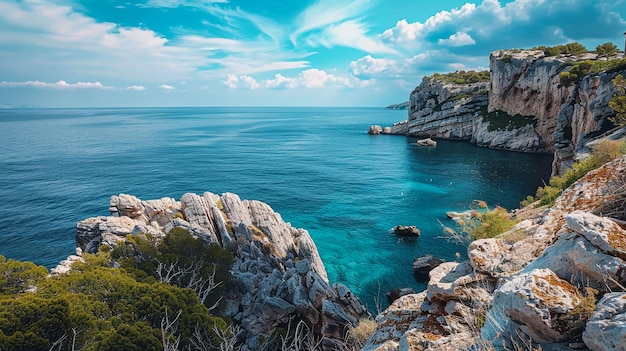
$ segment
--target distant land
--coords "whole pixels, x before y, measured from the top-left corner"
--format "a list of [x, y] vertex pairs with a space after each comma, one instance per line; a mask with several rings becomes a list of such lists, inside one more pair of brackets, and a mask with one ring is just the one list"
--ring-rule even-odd
[[404, 110], [408, 109], [409, 103], [408, 101], [402, 103], [390, 105], [386, 107], [385, 108], [385, 109], [400, 110]]

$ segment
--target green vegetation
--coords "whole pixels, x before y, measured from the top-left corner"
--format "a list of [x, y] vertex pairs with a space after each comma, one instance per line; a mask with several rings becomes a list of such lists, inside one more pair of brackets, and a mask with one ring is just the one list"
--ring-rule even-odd
[[191, 348], [199, 329], [207, 341], [216, 341], [219, 333], [228, 333], [230, 323], [211, 314], [211, 308], [216, 307], [221, 295], [219, 288], [227, 285], [233, 258], [231, 254], [213, 245], [205, 245], [201, 239], [195, 239], [185, 231], [173, 230], [159, 243], [147, 236], [138, 235], [130, 238], [128, 243], [113, 250], [104, 248], [96, 255], [84, 254], [85, 263], [75, 262], [70, 273], [58, 276], [48, 277], [46, 268], [27, 262], [7, 260], [0, 255], [0, 350], [169, 350], [173, 344], [180, 349]]
[[488, 131], [503, 130], [511, 130], [523, 127], [530, 124], [536, 124], [537, 121], [535, 117], [531, 116], [525, 116], [517, 114], [515, 115], [510, 115], [503, 111], [498, 110], [490, 112], [487, 111], [487, 107], [482, 107], [480, 113], [485, 120], [489, 122]]
[[608, 42], [603, 44], [596, 46], [596, 51], [600, 57], [601, 56], [608, 57], [613, 55], [617, 53], [619, 51], [618, 50], [617, 46], [612, 43]]
[[429, 77], [430, 79], [441, 81], [445, 83], [458, 84], [468, 84], [482, 82], [488, 82], [490, 79], [490, 74], [488, 70], [482, 71], [464, 71], [459, 71], [443, 74], [436, 73]]
[[548, 185], [538, 188], [534, 197], [529, 196], [519, 204], [522, 207], [526, 207], [538, 201], [540, 206], [552, 206], [562, 191], [591, 171], [620, 156], [626, 154], [626, 141], [605, 140], [601, 142], [594, 148], [590, 157], [578, 161], [573, 164], [572, 168], [568, 170], [561, 176], [556, 176], [551, 178]]
[[475, 240], [490, 238], [495, 237], [513, 228], [517, 221], [513, 219], [511, 215], [503, 207], [497, 206], [493, 209], [489, 209], [487, 205], [484, 201], [478, 201], [474, 200], [470, 213], [463, 219], [457, 219], [458, 231], [448, 227], [444, 227], [444, 232], [451, 236], [456, 240], [462, 243], [468, 243]]
[[577, 42], [572, 42], [574, 43], [569, 43], [565, 45], [560, 45], [551, 47], [543, 46], [535, 47], [531, 49], [536, 50], [542, 50], [546, 56], [556, 56], [561, 54], [572, 55], [576, 55], [583, 54], [588, 52], [587, 48], [581, 44]]
[[560, 73], [560, 82], [563, 84], [568, 85], [579, 82], [585, 75], [595, 74], [606, 71], [607, 72], [612, 72], [626, 68], [626, 59], [616, 58], [618, 59], [606, 60], [586, 60], [573, 64], [572, 67], [569, 71]]
[[469, 98], [476, 95], [483, 95], [488, 93], [488, 89], [480, 89], [477, 87], [473, 88], [473, 89], [457, 95], [451, 97], [446, 101], [457, 101], [462, 99]]
[[617, 126], [626, 126], [626, 81], [622, 75], [617, 75], [612, 81], [614, 88], [615, 86], [616, 91], [608, 103], [609, 107], [610, 107], [616, 112], [615, 116], [609, 118], [609, 120]]

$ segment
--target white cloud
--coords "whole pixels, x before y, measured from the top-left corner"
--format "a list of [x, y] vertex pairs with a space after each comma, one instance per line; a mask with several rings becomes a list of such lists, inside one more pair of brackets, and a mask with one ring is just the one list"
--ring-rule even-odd
[[454, 47], [458, 47], [463, 46], [476, 44], [476, 42], [469, 34], [461, 32], [456, 33], [451, 35], [446, 39], [439, 39], [438, 42], [439, 45]]
[[392, 59], [382, 59], [374, 58], [370, 55], [366, 55], [366, 56], [359, 59], [351, 62], [349, 66], [352, 74], [358, 77], [370, 77], [373, 75], [377, 75], [382, 73], [387, 72], [397, 71], [397, 61]]
[[297, 77], [286, 77], [281, 74], [276, 74], [273, 79], [267, 79], [259, 81], [252, 77], [243, 75], [239, 76], [229, 74], [226, 79], [221, 82], [232, 89], [241, 89], [278, 88], [294, 89], [295, 88], [312, 88], [335, 87], [352, 87], [365, 85], [359, 80], [351, 80], [350, 78], [337, 76], [318, 69], [309, 69], [302, 71]]
[[216, 3], [228, 3], [228, 0], [150, 0], [143, 4], [139, 4], [136, 6], [143, 7], [170, 8], [183, 7], [187, 7], [206, 8], [207, 4]]
[[47, 89], [116, 89], [110, 86], [106, 86], [99, 82], [84, 82], [68, 83], [64, 80], [60, 80], [60, 81], [53, 83], [44, 82], [40, 81], [32, 81], [16, 82], [4, 81], [0, 82], [0, 87], [9, 87], [7, 88], [22, 87], [40, 88]]
[[392, 54], [397, 52], [379, 41], [371, 38], [366, 35], [366, 30], [363, 24], [353, 20], [349, 20], [335, 25], [331, 25], [327, 27], [318, 35], [313, 35], [306, 40], [315, 47], [318, 41], [322, 45], [331, 48], [335, 46], [342, 46], [355, 48], [365, 52], [374, 53], [383, 53]]
[[130, 86], [126, 87], [127, 90], [131, 90], [140, 91], [146, 90], [147, 89], [143, 86], [135, 85]]
[[368, 0], [339, 1], [335, 0], [319, 0], [302, 12], [295, 21], [298, 27], [290, 36], [291, 41], [296, 46], [301, 40], [314, 47], [320, 45], [330, 48], [337, 46], [348, 47], [371, 53], [396, 53], [393, 49], [388, 47], [375, 36], [368, 36], [369, 26], [362, 20], [366, 13], [373, 5], [373, 1]]
[[172, 85], [163, 84], [158, 87], [166, 91], [170, 91], [175, 90], [175, 87], [171, 86]]

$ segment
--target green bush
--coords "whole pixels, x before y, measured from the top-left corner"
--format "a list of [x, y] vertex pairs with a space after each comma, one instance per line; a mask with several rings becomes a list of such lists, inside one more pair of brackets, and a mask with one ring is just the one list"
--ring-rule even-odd
[[503, 130], [509, 130], [518, 129], [523, 127], [529, 124], [536, 124], [537, 120], [534, 116], [525, 116], [517, 114], [515, 115], [510, 115], [504, 111], [498, 110], [493, 111], [489, 113], [486, 106], [482, 107], [480, 113], [484, 120], [489, 122], [488, 131]]
[[492, 210], [487, 211], [481, 214], [477, 217], [478, 225], [471, 229], [469, 232], [471, 240], [475, 240], [488, 238], [492, 238], [509, 230], [516, 224], [515, 220], [511, 219], [511, 215], [503, 208], [498, 206]]
[[605, 56], [607, 57], [615, 54], [619, 51], [618, 50], [617, 46], [612, 43], [608, 42], [603, 44], [596, 46], [596, 52], [601, 56]]
[[565, 45], [559, 45], [551, 47], [544, 46], [534, 47], [533, 50], [542, 50], [546, 56], [556, 56], [561, 54], [576, 55], [582, 54], [588, 52], [587, 48], [581, 44], [577, 42], [572, 42], [574, 43], [569, 43]]
[[459, 71], [443, 74], [436, 73], [429, 77], [430, 79], [441, 81], [445, 83], [449, 83], [462, 85], [481, 82], [486, 82], [490, 81], [490, 74], [488, 70], [482, 71], [466, 71], [463, 70]]
[[626, 81], [621, 74], [615, 77], [612, 81], [616, 91], [610, 100], [608, 104], [616, 113], [615, 116], [610, 117], [609, 120], [617, 126], [626, 126]]
[[[29, 350], [38, 351], [76, 349], [87, 351], [112, 350], [163, 350], [162, 332], [167, 340], [180, 338], [180, 349], [192, 348], [192, 335], [197, 327], [215, 340], [216, 330], [227, 331], [229, 323], [213, 315], [208, 307], [220, 299], [225, 283], [212, 290], [204, 305], [193, 288], [183, 287], [192, 280], [190, 266], [202, 277], [213, 276], [217, 282], [229, 281], [233, 255], [215, 245], [207, 245], [200, 239], [194, 239], [187, 231], [175, 230], [158, 242], [149, 236], [139, 235], [129, 238], [129, 243], [92, 255], [84, 254], [85, 263], [75, 262], [70, 273], [46, 278], [47, 270], [31, 263], [7, 260], [0, 255], [0, 346], [0, 350]], [[183, 269], [173, 280], [159, 282], [154, 271], [158, 261]], [[169, 314], [170, 321], [176, 320], [176, 328], [163, 330], [162, 324]]]

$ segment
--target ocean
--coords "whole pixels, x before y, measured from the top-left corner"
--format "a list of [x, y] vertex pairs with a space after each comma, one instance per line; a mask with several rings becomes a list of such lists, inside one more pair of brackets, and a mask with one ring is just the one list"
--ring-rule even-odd
[[[51, 268], [74, 251], [74, 229], [77, 222], [88, 217], [107, 215], [110, 196], [126, 192], [144, 200], [166, 197], [180, 198], [186, 192], [237, 193], [241, 198], [266, 202], [294, 226], [308, 230], [315, 242], [327, 269], [330, 281], [346, 284], [371, 308], [380, 300], [384, 307], [384, 293], [400, 286], [422, 291], [426, 286], [415, 281], [412, 275], [412, 260], [425, 253], [453, 261], [466, 256], [465, 248], [451, 241], [443, 234], [439, 221], [451, 226], [445, 212], [466, 210], [475, 198], [511, 209], [550, 177], [551, 156], [488, 150], [465, 142], [442, 141], [434, 148], [415, 146], [415, 140], [403, 136], [367, 135], [370, 124], [390, 125], [406, 118], [406, 112], [372, 108], [208, 107], [201, 108], [15, 109], [0, 109], [0, 254], [14, 259], [31, 261]], [[401, 241], [388, 231], [397, 224], [418, 226], [422, 234], [417, 241]]]

